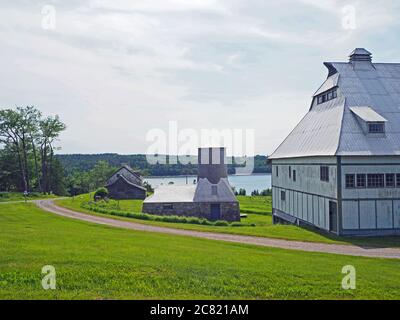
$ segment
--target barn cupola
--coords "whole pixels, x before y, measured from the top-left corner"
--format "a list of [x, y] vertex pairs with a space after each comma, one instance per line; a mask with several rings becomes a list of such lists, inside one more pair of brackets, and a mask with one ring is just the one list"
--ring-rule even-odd
[[372, 55], [370, 52], [363, 48], [357, 48], [350, 54], [349, 59], [349, 60], [351, 63], [359, 61], [366, 62], [372, 62]]
[[350, 54], [349, 58], [349, 62], [352, 66], [354, 70], [358, 70], [371, 71], [375, 69], [375, 68], [372, 62], [372, 55], [370, 52], [363, 48], [357, 48]]
[[212, 147], [208, 148], [198, 148], [198, 180], [205, 178], [209, 180], [213, 184], [217, 184], [221, 178], [227, 178], [227, 167], [225, 163], [225, 148], [221, 147], [215, 148]]

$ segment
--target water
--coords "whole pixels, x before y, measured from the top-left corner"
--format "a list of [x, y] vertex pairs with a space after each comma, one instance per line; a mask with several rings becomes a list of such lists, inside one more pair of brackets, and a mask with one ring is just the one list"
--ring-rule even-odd
[[[246, 190], [246, 194], [250, 195], [252, 191], [257, 190], [261, 191], [267, 189], [271, 188], [271, 174], [255, 174], [253, 175], [231, 175], [228, 177], [230, 184], [238, 190], [241, 188]], [[162, 185], [167, 185], [172, 182], [176, 185], [180, 185], [193, 184], [193, 182], [198, 177], [194, 176], [176, 176], [172, 177], [148, 177], [143, 180], [151, 184], [153, 188]]]

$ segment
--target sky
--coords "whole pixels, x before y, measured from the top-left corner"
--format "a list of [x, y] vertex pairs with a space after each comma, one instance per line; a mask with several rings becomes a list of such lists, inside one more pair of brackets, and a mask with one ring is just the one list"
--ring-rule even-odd
[[[179, 154], [185, 147], [191, 150], [204, 143], [201, 139], [202, 130], [224, 130], [236, 137], [233, 132], [251, 133], [247, 144], [240, 153], [271, 154], [309, 109], [312, 95], [327, 77], [327, 70], [323, 65], [323, 61], [347, 61], [349, 53], [356, 47], [365, 47], [373, 54], [374, 62], [400, 62], [400, 2], [388, 0], [335, 1], [331, 0], [283, 0], [277, 1], [255, 0], [132, 0], [0, 1], [0, 108], [31, 105], [38, 107], [44, 114], [59, 115], [68, 128], [60, 137], [58, 153], [117, 153], [128, 154], [153, 152], [155, 141], [161, 142], [161, 132], [166, 142], [165, 151], [174, 155], [177, 148]], [[198, 137], [185, 142], [180, 133]], [[174, 142], [174, 130], [178, 132], [178, 143]]]

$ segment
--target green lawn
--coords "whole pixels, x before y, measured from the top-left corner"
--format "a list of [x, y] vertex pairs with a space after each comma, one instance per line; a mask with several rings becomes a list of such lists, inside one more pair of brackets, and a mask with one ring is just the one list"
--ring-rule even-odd
[[[115, 298], [208, 299], [400, 299], [400, 260], [377, 259], [292, 251], [184, 237], [119, 229], [66, 218], [42, 211], [33, 204], [18, 203], [0, 205], [0, 299], [111, 299]], [[41, 268], [45, 265], [54, 265], [57, 273], [57, 290], [44, 291], [41, 287]], [[346, 265], [353, 265], [357, 272], [357, 290], [341, 290], [342, 269]]]
[[[161, 226], [193, 230], [217, 232], [235, 234], [275, 238], [291, 240], [326, 243], [351, 244], [364, 246], [389, 247], [400, 247], [400, 237], [383, 237], [341, 238], [309, 228], [303, 228], [292, 225], [273, 225], [271, 214], [271, 197], [249, 197], [239, 196], [241, 210], [246, 212], [248, 218], [243, 218], [241, 222], [247, 226], [234, 227], [232, 226], [212, 226], [178, 223], [172, 223], [140, 220], [113, 216], [111, 218]], [[89, 195], [82, 195], [74, 198], [70, 198], [61, 200], [56, 200], [58, 204], [70, 209], [96, 215], [104, 215], [99, 213], [95, 213], [86, 209], [81, 208], [81, 203], [89, 200]], [[142, 200], [121, 200], [119, 203], [120, 209], [131, 212], [141, 212], [142, 204]], [[249, 213], [253, 210], [258, 213]]]
[[[0, 192], [0, 202], [18, 201], [22, 201], [25, 200], [25, 198], [22, 193], [12, 192]], [[56, 196], [54, 195], [44, 195], [40, 193], [34, 192], [36, 193], [30, 193], [28, 197], [26, 199], [29, 200], [47, 199], [50, 198], [56, 198]]]

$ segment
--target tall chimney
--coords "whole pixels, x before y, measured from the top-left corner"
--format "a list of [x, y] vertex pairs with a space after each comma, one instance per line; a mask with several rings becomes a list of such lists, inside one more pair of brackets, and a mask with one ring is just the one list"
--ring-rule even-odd
[[207, 148], [198, 148], [198, 180], [203, 178], [207, 178], [211, 183], [216, 184], [220, 181], [221, 178], [227, 178], [227, 167], [225, 163], [225, 152], [226, 152], [224, 147], [211, 147]]

